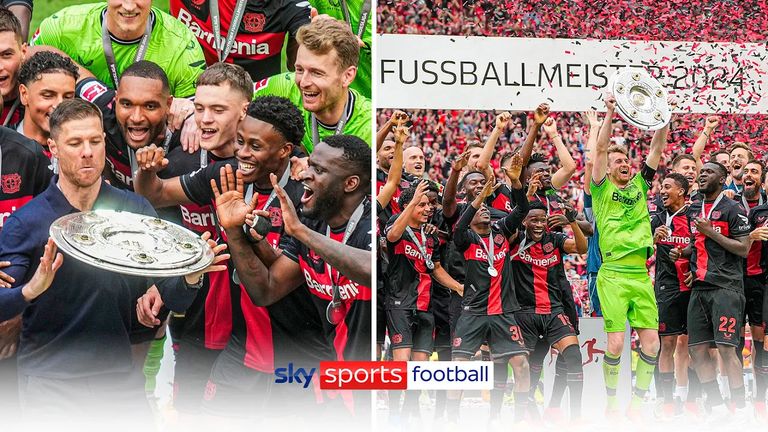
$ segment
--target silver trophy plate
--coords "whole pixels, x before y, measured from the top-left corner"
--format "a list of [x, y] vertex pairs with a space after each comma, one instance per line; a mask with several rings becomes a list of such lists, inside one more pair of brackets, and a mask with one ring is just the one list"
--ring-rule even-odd
[[169, 277], [186, 275], [203, 269], [212, 263], [214, 256], [212, 249], [199, 236], [183, 227], [154, 217], [126, 212], [107, 210], [97, 210], [66, 215], [54, 221], [50, 228], [50, 235], [61, 251], [80, 261], [105, 270], [131, 275], [153, 277]]
[[634, 126], [644, 130], [658, 130], [665, 126], [671, 119], [671, 111], [667, 100], [668, 96], [666, 91], [658, 81], [642, 69], [630, 69], [614, 75], [610, 79], [608, 87], [616, 99], [616, 110], [623, 119]]

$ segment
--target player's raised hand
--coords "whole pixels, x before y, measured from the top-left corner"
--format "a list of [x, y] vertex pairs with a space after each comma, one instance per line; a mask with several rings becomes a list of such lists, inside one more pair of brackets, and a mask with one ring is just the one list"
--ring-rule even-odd
[[220, 225], [226, 230], [239, 229], [245, 223], [245, 219], [247, 214], [251, 213], [259, 196], [256, 193], [249, 204], [244, 201], [244, 185], [241, 170], [234, 172], [231, 164], [220, 168], [220, 180], [221, 190], [214, 179], [210, 180], [211, 187], [214, 194], [216, 206], [216, 210]]
[[483, 201], [487, 198], [492, 195], [496, 187], [494, 176], [490, 176], [492, 177], [487, 178], [484, 186], [480, 193], [481, 201]]
[[514, 182], [515, 180], [519, 180], [522, 170], [523, 166], [523, 160], [519, 153], [515, 153], [510, 160], [510, 165], [504, 169], [507, 176], [509, 178], [510, 182]]
[[289, 235], [294, 235], [304, 226], [301, 222], [298, 216], [294, 205], [283, 188], [279, 185], [277, 176], [272, 172], [269, 177], [276, 195], [280, 202], [284, 230]]
[[508, 112], [503, 112], [496, 117], [495, 122], [495, 128], [498, 130], [504, 130], [507, 126], [508, 125], [510, 120], [511, 120], [511, 114]]
[[452, 164], [452, 170], [458, 172], [462, 171], [467, 165], [469, 160], [470, 154], [469, 152], [464, 152], [455, 159]]
[[705, 129], [709, 132], [713, 131], [717, 128], [720, 123], [720, 119], [719, 116], [713, 115], [706, 117], [705, 125]]
[[532, 175], [529, 179], [528, 184], [528, 189], [526, 194], [529, 198], [533, 197], [536, 193], [542, 186], [540, 178], [541, 178], [544, 172], [537, 172]]
[[422, 198], [424, 196], [429, 185], [429, 180], [421, 180], [417, 186], [414, 195], [412, 199], [408, 205], [410, 206], [414, 206], [418, 205]]
[[582, 120], [585, 125], [591, 128], [599, 128], [601, 125], [596, 111], [592, 110], [582, 112]]
[[395, 143], [402, 145], [407, 140], [409, 136], [410, 128], [404, 125], [400, 125], [395, 127], [393, 132], [394, 136]]
[[211, 272], [215, 272], [227, 270], [227, 267], [225, 263], [230, 258], [230, 254], [223, 253], [228, 247], [226, 243], [219, 244], [215, 241], [211, 239], [211, 233], [207, 231], [201, 235], [201, 239], [207, 243], [215, 255], [213, 261], [208, 266], [201, 270], [184, 276], [187, 283], [189, 284], [193, 284], [200, 280], [204, 274]]
[[153, 144], [140, 148], [135, 152], [137, 164], [140, 170], [150, 172], [156, 173], [162, 170], [167, 166], [169, 162], [167, 158], [165, 158], [165, 153], [164, 149]]
[[604, 98], [604, 102], [606, 107], [609, 112], [611, 112], [615, 111], [616, 105], [616, 100], [613, 94], [609, 92], [605, 94]]
[[548, 117], [550, 108], [548, 104], [542, 102], [535, 110], [533, 114], [534, 121], [536, 125], [540, 126], [545, 122]]
[[543, 130], [551, 140], [552, 139], [554, 138], [558, 135], [557, 130], [557, 125], [556, 120], [550, 117], [544, 122], [543, 126]]
[[293, 180], [300, 181], [302, 180], [304, 171], [308, 168], [308, 157], [303, 157], [293, 156], [290, 158], [291, 166], [291, 177]]
[[399, 110], [395, 110], [391, 115], [390, 120], [393, 125], [393, 127], [405, 125], [408, 122], [409, 118], [408, 114], [403, 111]]

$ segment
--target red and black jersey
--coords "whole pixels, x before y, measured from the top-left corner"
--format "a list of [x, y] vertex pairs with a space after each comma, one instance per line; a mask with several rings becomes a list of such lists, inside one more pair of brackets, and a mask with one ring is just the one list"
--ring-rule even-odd
[[[763, 257], [762, 242], [753, 242], [747, 257], [744, 261], [745, 271], [745, 276], [754, 276], [762, 274], [765, 272], [765, 268], [762, 264], [764, 260]], [[751, 214], [751, 210], [763, 204], [764, 202], [762, 195], [762, 190], [761, 194], [757, 200], [747, 200], [743, 195], [737, 194], [734, 198], [735, 201], [740, 204], [747, 214]]]
[[[220, 350], [224, 349], [230, 337], [232, 329], [232, 306], [228, 272], [223, 270], [218, 272], [207, 273], [203, 285], [191, 306], [186, 310], [181, 318], [173, 316], [174, 328], [178, 330], [176, 334], [181, 340], [207, 349]], [[220, 231], [217, 225], [215, 213], [212, 204], [202, 205], [191, 203], [157, 210], [161, 218], [167, 219], [171, 216], [177, 217], [178, 221], [170, 219], [198, 234], [209, 232], [213, 240], [218, 240]], [[196, 171], [201, 168], [200, 150], [191, 155], [180, 147], [177, 147], [167, 155], [170, 164], [161, 172], [164, 178], [172, 178]], [[214, 164], [223, 160], [206, 151], [206, 164]]]
[[554, 314], [563, 312], [563, 294], [564, 287], [562, 281], [566, 279], [563, 266], [564, 245], [568, 235], [561, 233], [545, 232], [541, 240], [532, 244], [521, 234], [512, 242], [510, 263], [512, 270], [516, 295], [522, 311], [540, 314]]
[[[474, 315], [496, 315], [504, 313], [514, 312], [520, 309], [516, 296], [511, 266], [507, 263], [510, 252], [510, 244], [508, 238], [516, 232], [528, 210], [527, 202], [518, 206], [506, 217], [491, 224], [491, 234], [481, 235], [471, 229], [470, 224], [477, 211], [472, 205], [468, 206], [461, 217], [454, 232], [454, 241], [457, 250], [462, 256], [466, 273], [464, 281], [464, 294], [462, 302], [462, 312]], [[493, 242], [493, 262], [496, 275], [490, 276], [488, 259], [491, 249], [491, 242]]]
[[[309, 2], [298, 0], [248, 0], [233, 45], [225, 61], [242, 66], [251, 76], [254, 82], [281, 73], [281, 54], [287, 34], [294, 39], [300, 27], [310, 22]], [[198, 40], [202, 48], [208, 65], [218, 62], [219, 58], [215, 45], [209, 5], [211, 0], [170, 0], [170, 13], [188, 27]], [[236, 0], [218, 0], [220, 19], [220, 34], [218, 38], [223, 49], [235, 8]]]
[[44, 155], [42, 146], [35, 141], [27, 138], [13, 130], [5, 127], [0, 127], [0, 157], [2, 161], [2, 171], [0, 179], [0, 230], [8, 217], [34, 197], [47, 189], [54, 172], [50, 169], [51, 161]]
[[[720, 288], [743, 292], [743, 258], [729, 252], [715, 241], [700, 233], [696, 229], [693, 224], [691, 230], [695, 240], [690, 261], [694, 279], [692, 289], [711, 289]], [[721, 200], [716, 207], [712, 209], [714, 202], [703, 202], [703, 211], [706, 218], [708, 214], [714, 229], [725, 237], [736, 238], [748, 235], [751, 229], [746, 213], [740, 204], [735, 201], [723, 196]], [[701, 211], [696, 216], [701, 217]]]
[[[101, 110], [106, 142], [106, 168], [105, 176], [112, 186], [133, 191], [133, 171], [131, 167], [131, 160], [135, 157], [134, 150], [129, 147], [124, 138], [115, 115], [115, 89], [109, 89], [106, 85], [94, 78], [87, 78], [77, 84], [75, 93], [77, 97], [93, 103]], [[171, 136], [166, 146], [166, 151], [169, 152], [180, 145], [181, 128]], [[158, 172], [159, 178], [170, 178], [163, 171]]]
[[[405, 231], [400, 239], [394, 242], [387, 241], [388, 270], [385, 281], [386, 309], [402, 309], [428, 311], [431, 303], [432, 282], [431, 275], [426, 266], [426, 258], [436, 264], [440, 262], [441, 252], [441, 242], [435, 234], [421, 236], [421, 229], [412, 229], [419, 243], [425, 247], [427, 257], [423, 256], [413, 238]], [[399, 216], [395, 215], [389, 220], [384, 233], [385, 237]]]
[[[234, 263], [228, 261], [230, 291], [232, 308], [232, 334], [225, 350], [242, 359], [245, 366], [266, 373], [273, 373], [275, 362], [291, 361], [311, 363], [333, 357], [327, 346], [325, 332], [310, 295], [306, 289], [297, 289], [273, 305], [262, 307], [253, 304], [242, 285], [235, 282], [233, 277]], [[211, 178], [218, 182], [221, 167], [229, 164], [236, 168], [236, 160], [232, 158], [209, 165], [205, 168], [181, 177], [181, 185], [189, 199], [199, 205], [214, 205], [215, 200], [210, 183]], [[279, 245], [284, 231], [282, 213], [279, 200], [275, 197], [266, 209], [270, 214], [271, 226], [265, 240], [276, 249]], [[291, 200], [298, 209], [304, 189], [300, 182], [289, 179], [284, 188]], [[272, 190], [255, 188], [253, 192], [259, 194], [256, 209], [263, 209]], [[225, 241], [227, 233], [222, 233]]]
[[505, 213], [511, 213], [516, 204], [513, 199], [512, 190], [505, 184], [503, 184], [497, 189], [486, 199], [485, 204], [490, 207]]
[[676, 292], [690, 291], [690, 287], [684, 284], [685, 275], [690, 269], [689, 259], [681, 257], [673, 262], [669, 257], [670, 251], [674, 248], [684, 249], [691, 243], [691, 233], [692, 219], [697, 215], [689, 207], [673, 216], [674, 212], [664, 210], [653, 215], [651, 219], [651, 228], [653, 233], [660, 226], [667, 225], [671, 234], [656, 244], [655, 285], [657, 295]]
[[[294, 238], [286, 237], [282, 253], [299, 264], [322, 321], [329, 329], [337, 360], [369, 360], [371, 351], [371, 307], [372, 291], [370, 286], [364, 286], [352, 281], [332, 267], [330, 276], [328, 272], [328, 267], [322, 257]], [[346, 244], [353, 248], [371, 251], [371, 207], [370, 202], [366, 197], [362, 216], [354, 231], [350, 235]], [[339, 291], [346, 308], [346, 315], [338, 325], [332, 327], [325, 317], [326, 307], [332, 299], [334, 284], [339, 287]], [[328, 227], [324, 221], [302, 218], [302, 222], [312, 230], [325, 235]], [[330, 230], [330, 237], [339, 242], [343, 241], [347, 224]]]
[[[764, 274], [768, 269], [768, 242], [764, 241], [754, 241], [746, 261], [746, 275], [751, 276]], [[749, 212], [748, 218], [752, 229], [768, 225], [768, 204], [764, 204], [753, 207]], [[750, 261], [755, 247], [759, 247], [759, 261]]]
[[17, 97], [16, 99], [4, 99], [3, 102], [2, 114], [0, 116], [0, 125], [4, 125], [7, 127], [15, 129], [18, 124], [23, 120], [25, 112], [25, 108]]

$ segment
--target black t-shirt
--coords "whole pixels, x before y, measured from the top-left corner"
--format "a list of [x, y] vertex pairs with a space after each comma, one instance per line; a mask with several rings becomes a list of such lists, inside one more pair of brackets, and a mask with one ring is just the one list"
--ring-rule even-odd
[[[512, 191], [506, 184], [502, 184], [498, 189], [493, 192], [493, 194], [488, 197], [485, 202], [488, 206], [502, 212], [507, 213], [512, 212], [514, 207], [516, 204], [513, 197]], [[522, 199], [525, 199], [524, 194]]]
[[[105, 176], [113, 186], [133, 191], [133, 177], [132, 160], [135, 165], [135, 151], [129, 147], [124, 138], [115, 114], [115, 90], [109, 88], [101, 82], [94, 78], [86, 78], [78, 83], [76, 87], [76, 96], [95, 104], [102, 112], [104, 130], [106, 137], [106, 163]], [[180, 145], [181, 128], [171, 135], [163, 144], [167, 153]], [[170, 178], [163, 171], [157, 174], [161, 178]], [[166, 134], [171, 133], [166, 130]]]
[[[462, 305], [463, 312], [475, 315], [493, 315], [512, 312], [521, 309], [516, 298], [512, 275], [512, 269], [508, 262], [510, 247], [508, 238], [517, 231], [528, 210], [527, 203], [518, 207], [505, 218], [491, 223], [491, 235], [481, 235], [470, 229], [470, 223], [478, 210], [469, 205], [457, 224], [454, 234], [454, 242], [463, 259], [466, 272]], [[493, 242], [493, 254], [495, 277], [489, 274], [489, 264], [490, 242]]]
[[[232, 273], [235, 268], [233, 262], [228, 262], [230, 290], [233, 313], [232, 336], [225, 349], [229, 354], [242, 359], [244, 365], [262, 372], [273, 373], [274, 362], [281, 363], [291, 361], [304, 364], [311, 364], [332, 358], [326, 339], [326, 334], [307, 289], [297, 289], [273, 305], [262, 307], [253, 304], [242, 285], [235, 283]], [[215, 199], [210, 183], [211, 178], [219, 183], [221, 167], [230, 164], [236, 169], [236, 160], [232, 158], [225, 161], [220, 161], [181, 177], [181, 185], [189, 199], [199, 205], [214, 204]], [[282, 214], [279, 200], [275, 196], [265, 208], [270, 214], [271, 226], [265, 240], [274, 248], [278, 247], [284, 232]], [[300, 182], [289, 179], [284, 188], [295, 207], [299, 208], [304, 189]], [[259, 194], [256, 209], [264, 209], [272, 190], [254, 187], [254, 192]]]
[[41, 145], [11, 129], [4, 127], [0, 127], [0, 145], [2, 165], [2, 174], [0, 182], [0, 231], [6, 220], [10, 215], [47, 188], [53, 175], [50, 161], [44, 153]]
[[[292, 237], [284, 237], [283, 254], [299, 264], [322, 321], [327, 325], [336, 352], [337, 360], [369, 360], [371, 349], [371, 305], [372, 291], [369, 286], [364, 286], [352, 281], [332, 267], [330, 276], [325, 261], [305, 245]], [[346, 245], [371, 252], [371, 202], [366, 198], [362, 215], [358, 224], [348, 238]], [[333, 328], [325, 318], [326, 307], [332, 299], [334, 284], [339, 287], [342, 300], [346, 306], [347, 312], [343, 320]], [[324, 221], [302, 218], [302, 222], [313, 231], [326, 235], [328, 226]], [[330, 237], [342, 243], [347, 226], [346, 224], [330, 231]]]
[[[691, 230], [695, 241], [690, 262], [694, 278], [692, 289], [713, 289], [720, 288], [743, 292], [743, 269], [742, 258], [728, 251], [713, 240], [698, 232], [693, 224]], [[735, 201], [723, 196], [717, 206], [713, 209], [714, 202], [704, 202], [702, 210], [705, 216], [709, 215], [713, 228], [725, 237], [738, 238], [749, 234], [751, 229], [746, 213], [742, 207]], [[696, 216], [700, 218], [702, 213], [698, 212]]]
[[676, 247], [682, 250], [691, 243], [691, 234], [692, 218], [696, 218], [696, 214], [688, 205], [676, 214], [665, 209], [654, 214], [651, 219], [651, 228], [654, 233], [659, 226], [667, 225], [670, 233], [668, 237], [656, 243], [655, 281], [656, 295], [670, 294], [683, 291], [689, 291], [690, 287], [684, 284], [685, 275], [690, 269], [689, 259], [681, 257], [673, 262], [669, 256], [671, 250]]
[[[400, 239], [394, 242], [387, 241], [387, 252], [389, 264], [387, 277], [385, 278], [386, 304], [386, 309], [402, 309], [428, 311], [431, 301], [432, 282], [431, 275], [426, 266], [426, 258], [430, 259], [435, 264], [441, 261], [441, 243], [437, 235], [422, 235], [421, 229], [412, 229], [417, 241], [425, 248], [426, 257], [422, 255], [413, 238], [405, 231]], [[399, 215], [391, 217], [384, 232], [384, 237], [388, 233]]]

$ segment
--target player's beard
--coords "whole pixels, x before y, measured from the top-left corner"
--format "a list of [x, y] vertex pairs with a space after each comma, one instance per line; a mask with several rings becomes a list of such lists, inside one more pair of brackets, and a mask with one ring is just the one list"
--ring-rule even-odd
[[338, 185], [336, 190], [326, 189], [319, 191], [315, 191], [315, 206], [312, 208], [302, 207], [302, 215], [310, 219], [328, 220], [341, 209], [344, 192], [343, 189], [343, 185]]

